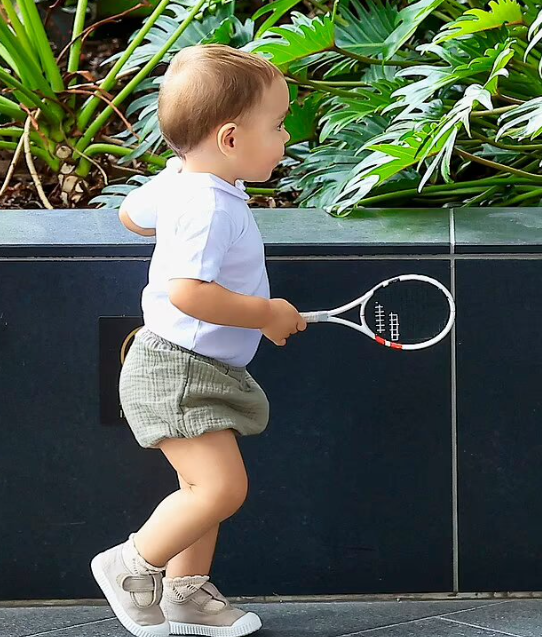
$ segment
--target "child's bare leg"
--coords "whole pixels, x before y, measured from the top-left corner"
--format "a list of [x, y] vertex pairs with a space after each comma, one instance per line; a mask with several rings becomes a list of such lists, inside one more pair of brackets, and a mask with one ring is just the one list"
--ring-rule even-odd
[[165, 566], [172, 558], [211, 531], [217, 524], [233, 515], [241, 506], [246, 498], [248, 487], [248, 480], [244, 464], [234, 432], [230, 430], [207, 433], [193, 439], [166, 439], [159, 446], [177, 473], [182, 475], [189, 488], [176, 491], [164, 499], [158, 506], [149, 519], [135, 535], [134, 540], [137, 550], [146, 561], [155, 566]]
[[[166, 577], [170, 578], [190, 576], [191, 575], [209, 575], [215, 551], [219, 527], [218, 523], [202, 537], [193, 544], [169, 560], [166, 571]], [[188, 489], [190, 485], [185, 481], [181, 475], [178, 475], [181, 489]]]

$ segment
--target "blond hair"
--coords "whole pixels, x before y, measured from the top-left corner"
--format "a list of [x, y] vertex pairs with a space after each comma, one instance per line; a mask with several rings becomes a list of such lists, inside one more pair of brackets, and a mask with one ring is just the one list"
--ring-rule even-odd
[[178, 154], [182, 156], [198, 146], [216, 127], [240, 117], [259, 104], [265, 89], [275, 78], [282, 77], [281, 71], [264, 58], [223, 45], [210, 44], [186, 47], [174, 56], [168, 68], [159, 93], [158, 114], [161, 131], [168, 145]]

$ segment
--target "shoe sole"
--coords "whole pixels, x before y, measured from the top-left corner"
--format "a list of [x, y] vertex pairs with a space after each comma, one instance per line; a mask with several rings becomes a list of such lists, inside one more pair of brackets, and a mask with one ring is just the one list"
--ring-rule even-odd
[[259, 617], [254, 613], [248, 613], [231, 626], [227, 627], [218, 627], [203, 625], [174, 622], [170, 621], [171, 634], [176, 635], [195, 635], [207, 637], [242, 637], [257, 631], [262, 627], [262, 623]]
[[101, 553], [92, 559], [91, 564], [91, 569], [94, 577], [119, 621], [127, 630], [137, 637], [165, 637], [170, 635], [170, 630], [169, 621], [162, 625], [150, 626], [141, 626], [135, 623], [125, 611], [115, 595], [112, 587], [106, 576], [103, 568], [101, 564]]

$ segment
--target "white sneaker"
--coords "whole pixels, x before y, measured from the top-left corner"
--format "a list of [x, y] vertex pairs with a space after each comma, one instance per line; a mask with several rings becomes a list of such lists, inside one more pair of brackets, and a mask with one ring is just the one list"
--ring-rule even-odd
[[[112, 548], [95, 556], [91, 563], [92, 572], [97, 582], [118, 619], [127, 630], [138, 637], [164, 637], [170, 634], [170, 626], [159, 604], [162, 597], [162, 571], [153, 567], [147, 568], [141, 565], [147, 563], [138, 555], [131, 535], [127, 542]], [[127, 563], [133, 562], [125, 557], [134, 554], [135, 550], [138, 567], [129, 569]]]
[[261, 628], [262, 623], [258, 615], [252, 612], [245, 612], [232, 606], [228, 601], [209, 580], [209, 576], [193, 576], [189, 577], [163, 578], [164, 592], [161, 604], [164, 614], [170, 623], [172, 635], [197, 635], [209, 637], [241, 637], [255, 632]]

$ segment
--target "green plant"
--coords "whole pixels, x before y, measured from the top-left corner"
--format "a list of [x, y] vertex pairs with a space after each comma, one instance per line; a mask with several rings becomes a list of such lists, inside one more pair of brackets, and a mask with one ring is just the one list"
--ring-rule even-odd
[[[120, 163], [141, 161], [150, 173], [163, 165], [170, 154], [158, 131], [156, 111], [160, 77], [149, 77], [157, 62], [167, 62], [181, 47], [202, 42], [222, 42], [267, 56], [283, 70], [291, 89], [291, 113], [285, 123], [292, 135], [279, 188], [252, 189], [253, 193], [292, 193], [303, 206], [323, 207], [337, 214], [347, 214], [364, 206], [531, 205], [542, 201], [542, 177], [538, 173], [542, 159], [542, 53], [538, 50], [542, 35], [542, 0], [405, 0], [397, 2], [382, 0], [276, 0], [266, 4], [249, 19], [241, 18], [235, 0], [163, 0], [130, 41], [126, 51], [110, 60], [113, 66], [99, 87], [89, 82], [76, 85], [85, 1], [79, 0], [67, 69], [50, 55], [32, 13], [30, 0], [19, 0], [21, 19], [16, 16], [11, 0], [0, 0], [8, 17], [0, 18], [0, 57], [12, 71], [0, 69], [0, 81], [6, 88], [0, 96], [0, 114], [13, 122], [0, 127], [0, 148], [29, 147], [29, 153], [62, 175], [64, 191], [69, 191], [65, 176], [83, 187], [91, 169], [104, 171], [98, 160], [103, 154], [114, 155]], [[130, 101], [125, 116], [133, 122], [113, 139], [102, 139], [105, 127], [124, 101]], [[146, 179], [140, 175], [131, 183], [110, 185], [95, 202], [117, 206], [124, 194]], [[92, 93], [80, 103], [81, 90]], [[14, 38], [23, 45], [15, 49]]]
[[[83, 29], [88, 0], [77, 0], [71, 42], [56, 58], [47, 37], [44, 26], [33, 0], [0, 0], [0, 116], [8, 120], [8, 125], [0, 125], [0, 149], [13, 152], [11, 165], [0, 189], [0, 194], [8, 185], [19, 157], [23, 152], [29, 170], [44, 206], [51, 207], [41, 184], [40, 173], [34, 162], [35, 158], [52, 173], [57, 173], [64, 201], [69, 205], [76, 205], [88, 188], [90, 178], [99, 172], [107, 184], [107, 175], [99, 159], [105, 155], [121, 157], [133, 151], [130, 147], [108, 139], [105, 132], [113, 116], [118, 115], [131, 128], [119, 108], [145, 80], [164, 55], [205, 11], [221, 3], [217, 0], [198, 0], [179, 2], [178, 20], [161, 46], [154, 51], [129, 79], [121, 82], [134, 53], [157, 22], [165, 16], [171, 0], [162, 0], [103, 79], [98, 83], [80, 68], [81, 50], [84, 38], [92, 29]], [[139, 158], [151, 165], [163, 166], [166, 158], [143, 152]]]
[[[401, 9], [379, 0], [364, 4], [357, 0], [338, 0], [333, 7], [318, 7], [326, 12], [313, 18], [293, 12], [290, 24], [267, 28], [260, 39], [250, 45], [251, 50], [267, 56], [282, 68], [291, 83], [303, 88], [303, 95], [323, 96], [317, 122], [318, 138], [290, 150], [295, 154], [304, 149], [303, 160], [296, 163], [281, 187], [299, 192], [302, 205], [321, 206], [342, 215], [362, 206], [401, 205], [531, 205], [542, 200], [542, 176], [537, 173], [542, 161], [542, 142], [536, 141], [542, 132], [542, 56], [536, 47], [542, 39], [541, 3], [530, 0], [493, 0], [488, 4], [479, 0], [419, 0], [409, 2]], [[282, 2], [274, 2], [267, 10], [279, 9]]]

